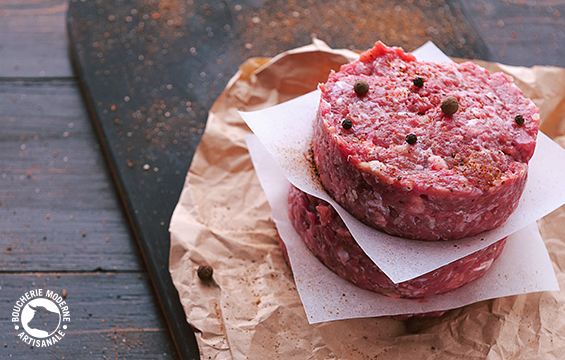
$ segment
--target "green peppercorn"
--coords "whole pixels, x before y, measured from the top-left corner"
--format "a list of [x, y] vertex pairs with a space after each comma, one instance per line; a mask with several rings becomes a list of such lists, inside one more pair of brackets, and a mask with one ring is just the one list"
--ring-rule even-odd
[[353, 124], [351, 119], [347, 118], [342, 121], [342, 127], [345, 129], [351, 129]]
[[424, 80], [420, 77], [418, 77], [413, 80], [414, 87], [415, 86], [419, 88], [420, 88], [424, 86]]
[[408, 134], [405, 138], [406, 142], [411, 145], [415, 144], [417, 141], [417, 136], [415, 134], [411, 133], [412, 134]]
[[524, 117], [521, 115], [516, 115], [515, 120], [516, 124], [521, 125], [525, 124], [524, 123]]
[[458, 100], [454, 97], [450, 96], [443, 99], [441, 103], [441, 108], [442, 112], [446, 115], [452, 115], [458, 111], [459, 103], [458, 105]]
[[361, 96], [367, 94], [369, 90], [370, 87], [367, 81], [361, 79], [361, 80], [356, 81], [354, 85], [354, 90], [356, 94]]

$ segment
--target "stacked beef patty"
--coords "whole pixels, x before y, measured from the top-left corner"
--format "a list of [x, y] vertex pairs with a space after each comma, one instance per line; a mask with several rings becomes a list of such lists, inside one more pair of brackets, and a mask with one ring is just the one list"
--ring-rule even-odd
[[[534, 151], [539, 123], [538, 109], [505, 74], [493, 74], [470, 62], [460, 64], [420, 62], [399, 48], [389, 48], [379, 42], [355, 61], [330, 74], [328, 81], [320, 86], [321, 100], [315, 124], [312, 148], [321, 183], [332, 197], [351, 214], [369, 226], [399, 237], [428, 241], [458, 239], [499, 227], [516, 208], [527, 179], [528, 163]], [[394, 285], [362, 251], [332, 207], [293, 188], [289, 195], [289, 213], [295, 227], [311, 250], [324, 264], [344, 278], [363, 288], [395, 296], [420, 298], [452, 290], [482, 276], [502, 251], [504, 240], [414, 280]]]
[[[368, 225], [396, 236], [425, 240], [456, 239], [469, 236], [500, 226], [516, 208], [527, 178], [527, 164], [534, 151], [540, 116], [536, 107], [505, 74], [493, 74], [469, 62], [461, 64], [420, 62], [400, 49], [377, 43], [375, 47], [361, 55], [359, 60], [343, 66], [339, 72], [330, 74], [328, 82], [320, 86], [322, 96], [314, 130], [313, 148], [321, 182], [333, 198], [353, 215]], [[449, 116], [442, 110], [442, 102], [451, 96], [458, 104], [458, 110]], [[368, 92], [359, 95], [353, 87], [361, 80], [368, 84]]]
[[483, 249], [433, 271], [411, 280], [397, 284], [393, 283], [363, 251], [354, 239], [341, 218], [329, 203], [309, 195], [292, 186], [289, 195], [289, 214], [291, 222], [307, 246], [318, 259], [339, 276], [364, 289], [384, 294], [391, 297], [422, 298], [456, 289], [467, 283], [482, 277], [502, 251], [506, 242], [505, 238]]

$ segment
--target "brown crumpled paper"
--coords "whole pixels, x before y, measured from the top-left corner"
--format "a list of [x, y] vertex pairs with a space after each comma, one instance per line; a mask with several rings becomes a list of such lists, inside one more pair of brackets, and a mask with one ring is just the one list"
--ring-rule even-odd
[[[322, 42], [316, 41], [311, 45], [282, 54], [273, 59], [257, 58], [247, 60], [229, 83], [210, 111], [207, 127], [193, 161], [180, 199], [171, 221], [170, 273], [177, 288], [189, 323], [193, 326], [203, 359], [418, 359], [561, 359], [565, 358], [565, 291], [528, 294], [486, 301], [451, 311], [439, 318], [424, 319], [420, 334], [408, 334], [403, 322], [387, 318], [370, 318], [345, 320], [309, 325], [294, 285], [292, 275], [281, 254], [268, 203], [256, 177], [245, 145], [244, 136], [250, 133], [237, 111], [251, 111], [274, 105], [313, 90], [319, 82], [324, 82], [330, 70], [351, 59], [351, 52], [331, 50]], [[503, 71], [513, 76], [517, 84], [540, 108], [543, 131], [563, 146], [565, 141], [565, 69], [550, 67], [525, 68], [478, 62], [491, 71]], [[565, 206], [537, 222], [551, 257], [560, 286], [565, 290]], [[205, 285], [197, 278], [196, 269], [204, 263], [214, 268], [214, 283]]]

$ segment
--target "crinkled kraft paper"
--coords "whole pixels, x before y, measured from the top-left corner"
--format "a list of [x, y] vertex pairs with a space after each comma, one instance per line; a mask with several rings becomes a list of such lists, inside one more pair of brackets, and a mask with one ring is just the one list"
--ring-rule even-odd
[[[481, 302], [451, 311], [441, 317], [423, 320], [423, 329], [417, 334], [407, 334], [404, 322], [386, 318], [365, 318], [335, 321], [309, 325], [290, 271], [281, 253], [269, 206], [254, 171], [243, 137], [250, 132], [237, 112], [265, 108], [307, 93], [326, 80], [328, 72], [351, 60], [354, 55], [346, 50], [331, 50], [323, 42], [315, 41], [312, 45], [284, 53], [272, 59], [254, 58], [245, 62], [211, 109], [206, 130], [192, 163], [182, 194], [171, 221], [170, 273], [177, 288], [189, 323], [193, 326], [203, 359], [476, 359], [565, 359], [565, 291], [526, 294]], [[565, 137], [565, 69], [550, 67], [525, 68], [478, 62], [492, 72], [503, 71], [513, 76], [517, 84], [539, 107], [542, 121], [541, 130], [563, 146]], [[565, 206], [537, 222], [548, 250], [561, 288], [565, 289]], [[196, 270], [203, 263], [214, 268], [214, 282], [207, 284], [197, 279]]]

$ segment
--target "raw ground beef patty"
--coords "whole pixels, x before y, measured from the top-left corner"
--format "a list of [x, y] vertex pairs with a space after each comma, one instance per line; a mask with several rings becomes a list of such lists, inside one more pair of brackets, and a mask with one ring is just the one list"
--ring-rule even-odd
[[503, 250], [506, 241], [506, 237], [488, 247], [419, 277], [399, 284], [394, 284], [369, 258], [358, 245], [333, 207], [324, 201], [308, 195], [292, 186], [288, 196], [289, 205], [289, 217], [294, 227], [307, 246], [318, 259], [339, 276], [364, 289], [384, 294], [392, 297], [415, 298], [422, 298], [451, 291], [483, 276]]
[[[321, 100], [314, 128], [313, 145], [314, 159], [322, 183], [331, 196], [354, 216], [368, 225], [397, 236], [424, 240], [455, 239], [473, 235], [500, 226], [516, 208], [527, 179], [527, 164], [534, 151], [539, 122], [538, 109], [505, 74], [493, 74], [470, 62], [461, 64], [420, 62], [398, 48], [388, 48], [379, 42], [371, 49], [362, 54], [359, 60], [343, 66], [338, 73], [331, 72], [327, 83], [321, 85]], [[442, 112], [441, 103], [447, 96], [458, 99], [458, 111], [449, 116]], [[360, 79], [368, 84], [368, 93], [355, 92], [354, 85]]]

